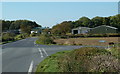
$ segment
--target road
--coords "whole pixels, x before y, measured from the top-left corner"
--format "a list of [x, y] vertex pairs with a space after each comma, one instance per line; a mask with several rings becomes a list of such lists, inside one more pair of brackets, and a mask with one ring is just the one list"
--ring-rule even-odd
[[50, 55], [55, 53], [59, 51], [68, 50], [76, 49], [82, 47], [80, 46], [71, 46], [55, 45], [41, 45], [35, 44], [35, 42], [34, 41], [38, 38], [28, 38], [26, 39], [20, 40], [15, 42], [4, 44], [2, 47], [2, 72], [34, 72], [36, 68], [37, 65], [48, 56], [50, 56]]

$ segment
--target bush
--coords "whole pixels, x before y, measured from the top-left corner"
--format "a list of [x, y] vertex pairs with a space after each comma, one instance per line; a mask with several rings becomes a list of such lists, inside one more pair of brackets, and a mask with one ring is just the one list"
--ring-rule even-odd
[[29, 34], [25, 33], [21, 34], [20, 34], [15, 37], [15, 40], [18, 40], [23, 39], [29, 37]]
[[53, 44], [54, 43], [52, 39], [49, 35], [43, 34], [41, 35], [40, 35], [39, 39], [35, 42], [38, 44]]
[[31, 32], [30, 37], [32, 37], [36, 36], [36, 33], [32, 33]]
[[2, 41], [10, 41], [14, 40], [15, 34], [13, 33], [5, 33], [3, 34], [2, 35]]
[[117, 59], [113, 56], [110, 54], [112, 53], [110, 53], [105, 50], [96, 48], [94, 48], [90, 47], [92, 48], [85, 47], [87, 48], [82, 48], [74, 50], [70, 53], [68, 53], [63, 56], [60, 56], [62, 57], [57, 60], [59, 60], [58, 64], [61, 71], [64, 72], [115, 72], [119, 71], [120, 67], [119, 67]]

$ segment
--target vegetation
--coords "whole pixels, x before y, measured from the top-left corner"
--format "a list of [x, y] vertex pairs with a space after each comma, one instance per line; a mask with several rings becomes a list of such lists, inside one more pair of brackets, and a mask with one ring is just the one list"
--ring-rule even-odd
[[20, 35], [15, 36], [15, 40], [19, 40], [24, 39], [30, 36], [28, 35], [30, 34], [24, 33], [22, 34], [18, 34]]
[[52, 27], [52, 33], [55, 35], [66, 35], [67, 33], [71, 33], [71, 29], [81, 26], [82, 27], [90, 27], [91, 28], [96, 27], [102, 25], [107, 25], [112, 26], [118, 28], [119, 33], [120, 31], [120, 14], [117, 15], [108, 17], [101, 17], [97, 16], [91, 19], [90, 19], [87, 17], [82, 17], [78, 20], [74, 21], [65, 21]]
[[[53, 41], [57, 43], [55, 44], [64, 45], [76, 45], [89, 46], [108, 46], [110, 42], [111, 43], [112, 42], [116, 44], [120, 42], [118, 41], [119, 37], [84, 37], [82, 38], [75, 38], [61, 39], [56, 39]], [[99, 42], [101, 41], [106, 41], [104, 42]]]
[[17, 34], [13, 33], [2, 33], [2, 39], [1, 44], [3, 44], [16, 41], [19, 40], [29, 37], [29, 34], [25, 33], [15, 35]]
[[[37, 68], [36, 73], [37, 74], [37, 72], [119, 72], [120, 67], [118, 63], [118, 57], [117, 59], [114, 55], [110, 54], [113, 52], [108, 52], [107, 50], [98, 48], [88, 47], [83, 47], [85, 48], [75, 49], [77, 50], [67, 51], [59, 52], [48, 57], [39, 64]], [[113, 54], [115, 54], [114, 52]]]
[[53, 40], [49, 35], [45, 34], [41, 34], [39, 37], [38, 41], [37, 39], [36, 42], [38, 44], [53, 44], [54, 43]]
[[15, 34], [13, 33], [3, 33], [2, 36], [2, 41], [10, 41], [14, 40]]
[[[14, 21], [0, 20], [0, 21], [2, 24], [2, 32], [4, 33], [1, 33], [2, 37], [2, 40], [0, 44], [2, 44], [6, 43], [11, 42], [22, 39], [29, 37], [29, 35], [32, 36], [34, 36], [34, 34], [30, 34], [32, 29], [32, 28], [37, 27], [41, 27], [41, 25], [38, 25], [36, 22], [27, 20], [18, 20]], [[22, 34], [16, 33], [19, 29], [21, 33]]]
[[15, 30], [22, 29], [20, 30], [24, 33], [30, 33], [30, 30], [35, 27], [41, 27], [41, 25], [38, 25], [36, 22], [27, 20], [19, 20], [13, 21], [0, 20], [0, 23], [2, 21], [2, 30], [3, 32], [9, 30]]

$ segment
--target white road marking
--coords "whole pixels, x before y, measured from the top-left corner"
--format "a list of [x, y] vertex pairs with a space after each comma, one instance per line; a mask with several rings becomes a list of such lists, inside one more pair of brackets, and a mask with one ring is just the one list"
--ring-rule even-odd
[[41, 55], [42, 58], [43, 56], [43, 54], [40, 48], [39, 47], [39, 51]]
[[33, 69], [33, 61], [32, 61], [28, 70], [28, 74], [32, 74], [31, 73]]
[[48, 55], [44, 48], [42, 48], [42, 49], [47, 56], [48, 56]]

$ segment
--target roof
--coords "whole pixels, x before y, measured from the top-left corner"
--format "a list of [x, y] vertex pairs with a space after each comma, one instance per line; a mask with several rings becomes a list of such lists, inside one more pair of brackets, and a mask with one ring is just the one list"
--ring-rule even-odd
[[41, 27], [35, 27], [31, 30], [41, 30], [43, 28]]
[[103, 26], [108, 27], [114, 29], [118, 29], [118, 28], [110, 26], [105, 25], [101, 25], [101, 26], [97, 26], [97, 27], [91, 29], [93, 29], [98, 28], [102, 26]]
[[78, 27], [71, 30], [73, 30], [84, 29], [92, 29], [88, 27]]

